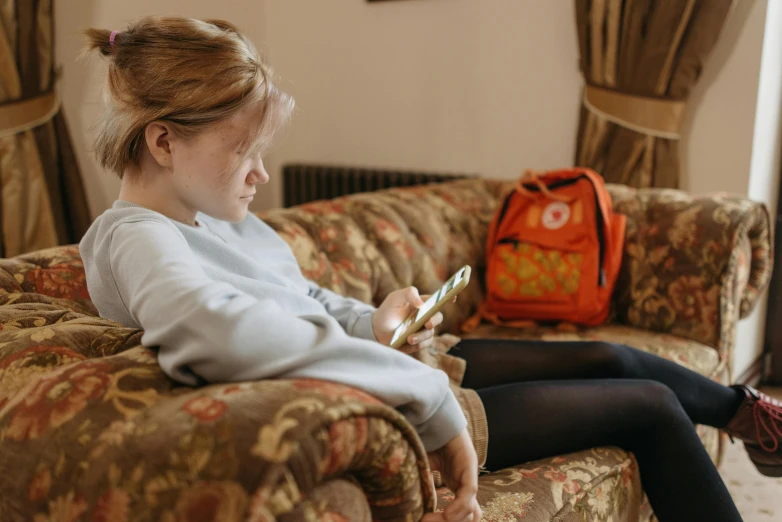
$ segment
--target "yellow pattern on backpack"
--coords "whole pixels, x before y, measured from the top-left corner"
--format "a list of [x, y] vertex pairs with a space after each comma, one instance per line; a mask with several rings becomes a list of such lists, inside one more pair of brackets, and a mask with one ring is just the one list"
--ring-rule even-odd
[[517, 292], [520, 296], [538, 297], [559, 292], [568, 295], [576, 293], [579, 287], [583, 257], [580, 253], [564, 253], [558, 250], [551, 250], [527, 243], [520, 242], [515, 244], [503, 244], [499, 253], [503, 268], [497, 272], [497, 281], [498, 287], [504, 296], [508, 297]]

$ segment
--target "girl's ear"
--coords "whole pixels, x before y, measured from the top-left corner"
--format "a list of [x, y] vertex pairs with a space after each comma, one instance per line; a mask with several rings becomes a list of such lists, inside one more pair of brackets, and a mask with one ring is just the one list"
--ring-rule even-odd
[[146, 126], [145, 131], [145, 141], [150, 152], [153, 157], [161, 167], [170, 168], [173, 164], [171, 156], [171, 143], [173, 136], [171, 129], [167, 123], [163, 121], [154, 121]]

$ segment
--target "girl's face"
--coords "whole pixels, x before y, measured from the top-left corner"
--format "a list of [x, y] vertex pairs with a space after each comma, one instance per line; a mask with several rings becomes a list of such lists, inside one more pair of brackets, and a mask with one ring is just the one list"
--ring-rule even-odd
[[173, 188], [182, 205], [186, 208], [204, 213], [217, 219], [232, 222], [242, 221], [247, 215], [249, 205], [256, 190], [255, 185], [267, 183], [269, 178], [260, 155], [248, 155], [241, 148], [248, 129], [257, 123], [257, 111], [243, 109], [224, 121], [218, 122], [188, 140], [174, 138], [169, 140]]

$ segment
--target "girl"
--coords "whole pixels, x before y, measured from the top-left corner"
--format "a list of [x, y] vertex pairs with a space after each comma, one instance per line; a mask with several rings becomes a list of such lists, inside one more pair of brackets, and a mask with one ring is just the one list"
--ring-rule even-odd
[[[159, 347], [159, 364], [170, 377], [187, 385], [279, 377], [305, 377], [341, 382], [369, 392], [400, 411], [417, 430], [435, 468], [457, 496], [443, 513], [425, 515], [425, 522], [477, 522], [482, 515], [476, 499], [478, 463], [462, 411], [449, 388], [447, 376], [398, 351], [386, 349], [394, 329], [424, 299], [413, 286], [392, 292], [378, 308], [333, 293], [304, 278], [287, 243], [247, 209], [258, 185], [270, 180], [261, 160], [275, 132], [289, 119], [294, 101], [275, 87], [271, 74], [250, 42], [229, 23], [172, 17], [147, 17], [120, 32], [88, 29], [89, 49], [96, 49], [109, 60], [107, 106], [95, 142], [99, 162], [122, 179], [119, 197], [92, 225], [80, 244], [90, 295], [102, 316], [145, 330], [142, 343]], [[552, 343], [465, 339], [453, 350], [468, 363], [463, 385], [478, 391], [486, 412], [490, 432], [487, 467], [491, 470], [596, 446], [617, 445], [636, 454], [645, 490], [661, 522], [704, 520], [737, 521], [741, 518], [693, 427], [693, 422], [719, 427], [743, 441], [760, 470], [771, 475], [782, 475], [782, 406], [746, 387], [725, 387], [669, 361], [627, 347], [601, 343]], [[441, 313], [408, 339], [407, 353], [430, 345]]]

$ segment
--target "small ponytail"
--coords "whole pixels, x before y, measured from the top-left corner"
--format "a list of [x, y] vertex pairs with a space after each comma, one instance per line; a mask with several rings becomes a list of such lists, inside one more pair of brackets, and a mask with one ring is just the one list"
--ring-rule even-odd
[[[83, 55], [97, 49], [103, 56], [111, 56], [114, 52], [116, 48], [111, 41], [112, 31], [104, 29], [88, 28], [84, 32], [87, 38], [87, 44], [83, 50]], [[114, 44], [116, 45], [118, 35], [115, 35]]]

